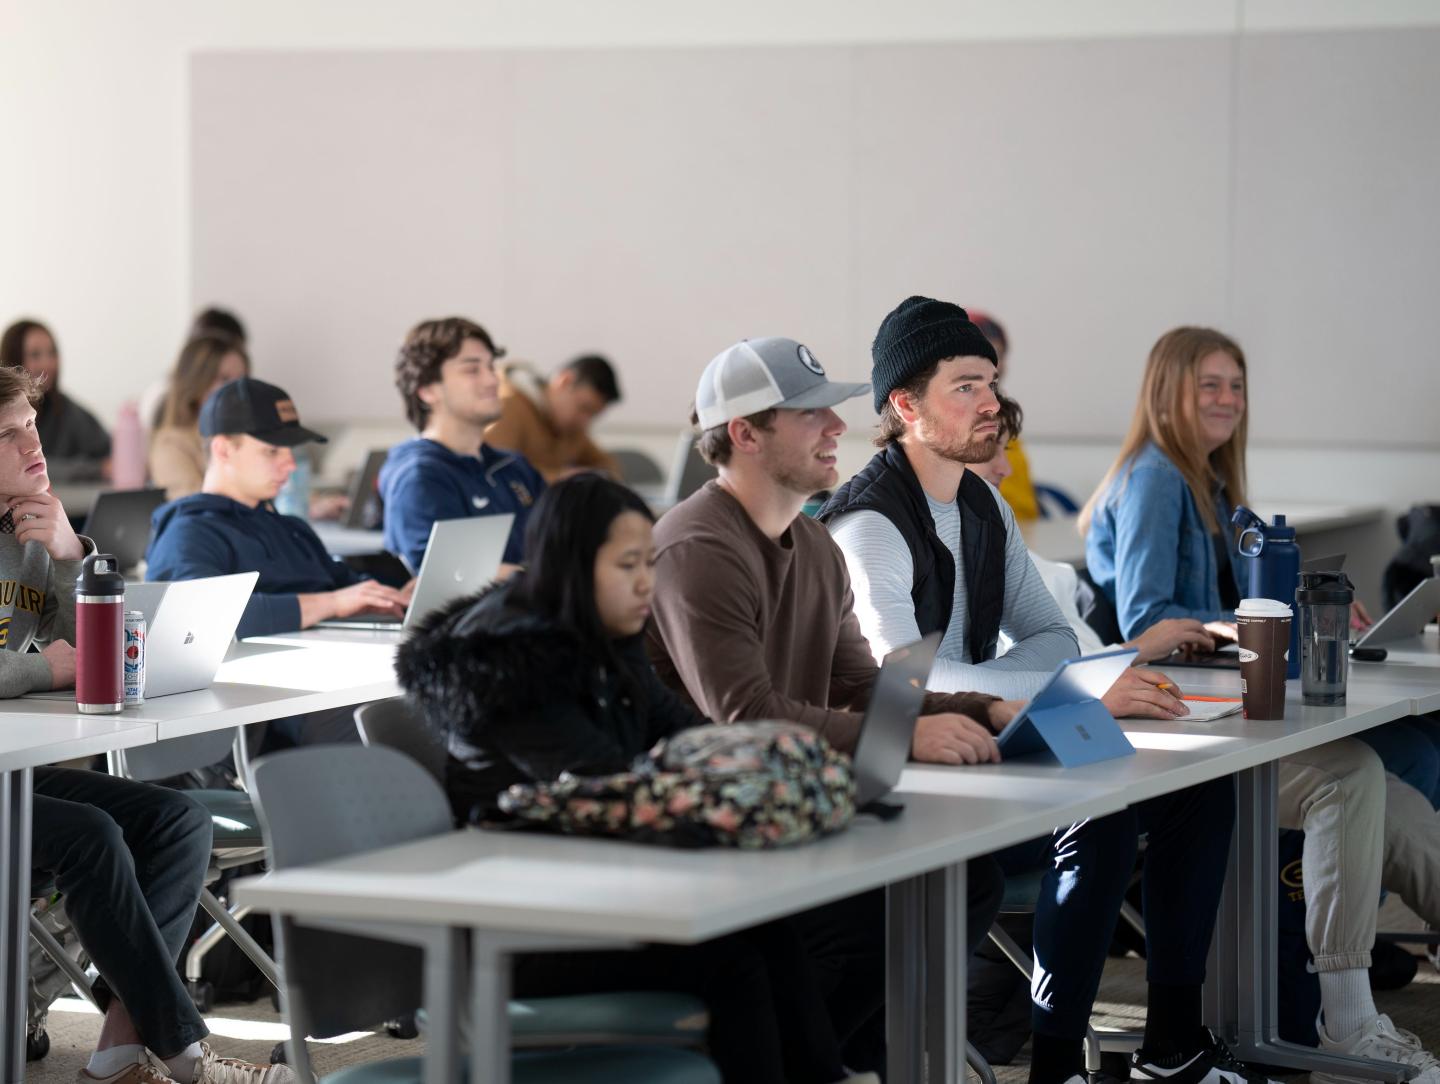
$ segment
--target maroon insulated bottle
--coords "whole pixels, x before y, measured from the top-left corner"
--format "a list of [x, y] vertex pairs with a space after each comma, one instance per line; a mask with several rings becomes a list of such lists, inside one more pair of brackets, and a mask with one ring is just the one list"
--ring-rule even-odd
[[84, 559], [81, 572], [76, 581], [76, 704], [81, 714], [119, 713], [124, 708], [123, 664], [124, 578], [116, 571], [117, 559], [110, 554], [91, 554]]

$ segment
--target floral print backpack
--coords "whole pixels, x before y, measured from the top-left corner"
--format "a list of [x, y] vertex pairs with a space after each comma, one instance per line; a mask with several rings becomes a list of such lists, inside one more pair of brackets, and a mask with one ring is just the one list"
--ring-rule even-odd
[[499, 796], [499, 808], [519, 820], [569, 834], [606, 836], [681, 847], [725, 846], [746, 849], [774, 848], [807, 841], [843, 829], [855, 813], [855, 787], [850, 760], [810, 729], [792, 723], [758, 722], [695, 727], [658, 743], [626, 772], [596, 777], [564, 775], [550, 783], [513, 785]]

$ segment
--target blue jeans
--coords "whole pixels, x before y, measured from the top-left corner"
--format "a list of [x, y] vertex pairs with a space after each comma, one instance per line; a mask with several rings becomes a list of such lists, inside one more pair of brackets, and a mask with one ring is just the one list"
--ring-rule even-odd
[[996, 856], [1007, 871], [1031, 870], [1048, 862], [1035, 910], [1032, 988], [1032, 1030], [1054, 1038], [1080, 1040], [1085, 1034], [1122, 901], [1137, 859], [1139, 836], [1148, 834], [1142, 878], [1143, 905], [1147, 934], [1147, 978], [1150, 983], [1177, 986], [1202, 985], [1233, 834], [1235, 805], [1233, 779], [1226, 777], [1134, 805], [1118, 813], [1056, 829], [1052, 836], [1012, 847]]
[[1428, 799], [1434, 809], [1440, 810], [1440, 721], [1423, 716], [1400, 720], [1358, 733], [1354, 737], [1370, 746], [1379, 756], [1386, 771], [1412, 786]]
[[117, 996], [128, 1012], [145, 1046], [158, 1056], [171, 1056], [209, 1033], [179, 977], [175, 966], [186, 943], [210, 861], [212, 830], [209, 812], [183, 793], [85, 770], [37, 767], [34, 772], [32, 867], [39, 875], [53, 878], [78, 938], [101, 974], [94, 991], [102, 1008]]

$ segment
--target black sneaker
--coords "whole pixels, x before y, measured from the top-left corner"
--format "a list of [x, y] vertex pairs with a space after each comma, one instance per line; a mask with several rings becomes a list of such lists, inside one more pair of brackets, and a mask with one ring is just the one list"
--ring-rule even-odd
[[1275, 1084], [1270, 1079], [1237, 1060], [1223, 1042], [1208, 1028], [1202, 1031], [1203, 1039], [1200, 1048], [1153, 1058], [1142, 1047], [1131, 1056], [1130, 1081], [1159, 1082], [1166, 1084]]

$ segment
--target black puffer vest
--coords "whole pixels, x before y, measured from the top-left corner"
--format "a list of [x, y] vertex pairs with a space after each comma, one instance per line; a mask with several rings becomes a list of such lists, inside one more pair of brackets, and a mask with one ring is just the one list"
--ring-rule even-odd
[[[911, 594], [921, 635], [949, 628], [954, 599], [955, 563], [951, 553], [938, 536], [924, 492], [901, 446], [893, 443], [875, 455], [863, 469], [831, 495], [816, 517], [825, 523], [844, 513], [865, 510], [877, 511], [894, 523], [909, 547], [914, 573]], [[1004, 605], [1006, 527], [990, 486], [971, 471], [965, 471], [956, 498], [961, 521], [961, 542], [968, 604], [967, 645], [972, 663], [994, 659]]]

